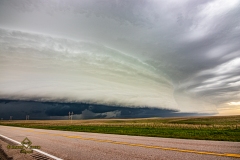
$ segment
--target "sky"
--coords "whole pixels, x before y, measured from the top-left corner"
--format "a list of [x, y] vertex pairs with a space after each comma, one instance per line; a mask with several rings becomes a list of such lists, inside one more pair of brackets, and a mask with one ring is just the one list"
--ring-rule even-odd
[[121, 107], [139, 109], [144, 108], [164, 110], [178, 111], [182, 113], [203, 113], [217, 115], [233, 115], [240, 114], [240, 0], [227, 1], [223, 0], [171, 0], [167, 1], [159, 0], [80, 0], [38, 0], [0, 0], [0, 100], [13, 100], [13, 105], [19, 100], [23, 103], [30, 101], [47, 103], [51, 102], [60, 103], [64, 106], [70, 103], [83, 104], [93, 104], [101, 108], [101, 105], [115, 107], [115, 112], [119, 111]]

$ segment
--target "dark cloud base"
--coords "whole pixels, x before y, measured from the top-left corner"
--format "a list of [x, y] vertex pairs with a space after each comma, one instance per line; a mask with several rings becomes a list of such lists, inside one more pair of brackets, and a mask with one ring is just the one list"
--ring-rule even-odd
[[0, 118], [8, 120], [11, 115], [15, 120], [25, 119], [25, 115], [30, 115], [30, 119], [67, 119], [69, 111], [74, 113], [74, 119], [83, 119], [106, 118], [137, 118], [160, 117], [171, 117], [192, 116], [196, 116], [205, 115], [207, 114], [189, 113], [185, 113], [174, 110], [169, 109], [149, 108], [146, 107], [142, 108], [138, 107], [134, 108], [119, 106], [109, 106], [97, 104], [75, 103], [51, 102], [28, 101], [14, 100], [6, 100], [2, 99], [0, 102]]

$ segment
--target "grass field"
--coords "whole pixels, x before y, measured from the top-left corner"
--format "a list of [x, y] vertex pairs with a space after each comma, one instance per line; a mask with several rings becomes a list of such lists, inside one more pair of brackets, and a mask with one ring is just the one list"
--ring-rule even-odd
[[136, 119], [112, 119], [90, 120], [32, 120], [24, 121], [26, 120], [1, 121], [0, 125], [16, 126], [20, 127], [35, 128], [45, 129], [62, 130], [69, 131], [88, 132], [129, 135], [146, 136], [161, 137], [174, 138], [193, 139], [208, 140], [231, 141], [235, 141], [240, 142], [240, 116], [216, 116], [212, 117], [205, 117], [163, 118]]

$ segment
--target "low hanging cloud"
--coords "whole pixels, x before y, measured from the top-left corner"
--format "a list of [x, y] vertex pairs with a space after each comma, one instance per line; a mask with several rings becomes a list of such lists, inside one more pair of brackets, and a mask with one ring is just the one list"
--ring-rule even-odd
[[10, 115], [14, 120], [21, 119], [25, 119], [27, 114], [30, 119], [69, 119], [69, 113], [73, 115], [73, 119], [111, 118], [136, 118], [159, 117], [170, 117], [175, 116], [179, 117], [181, 116], [185, 116], [202, 115], [195, 113], [188, 113], [178, 112], [177, 110], [167, 109], [154, 108], [144, 107], [134, 107], [114, 106], [94, 104], [80, 103], [45, 102], [39, 101], [10, 100], [9, 100], [0, 100], [0, 114], [1, 112], [0, 118], [6, 120], [10, 118]]

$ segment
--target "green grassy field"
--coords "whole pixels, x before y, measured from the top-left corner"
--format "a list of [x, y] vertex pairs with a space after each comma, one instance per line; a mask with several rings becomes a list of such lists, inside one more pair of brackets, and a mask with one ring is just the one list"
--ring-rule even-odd
[[240, 142], [240, 116], [215, 116], [213, 117], [206, 117], [164, 118], [137, 119], [112, 119], [90, 120], [72, 120], [74, 121], [66, 120], [34, 120], [22, 121], [18, 120], [8, 121], [1, 121], [0, 125], [14, 126], [32, 128], [48, 129], [69, 131], [102, 133], [115, 134], [131, 135], [144, 136], [163, 137], [172, 138], [194, 139], [205, 140], [233, 141]]

